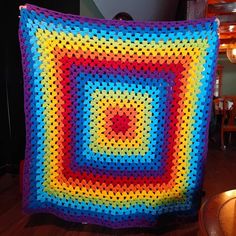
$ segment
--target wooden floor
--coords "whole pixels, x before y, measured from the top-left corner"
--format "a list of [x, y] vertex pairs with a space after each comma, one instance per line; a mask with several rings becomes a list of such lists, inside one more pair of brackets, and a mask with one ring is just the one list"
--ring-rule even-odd
[[[6, 174], [0, 177], [0, 235], [8, 236], [9, 235], [39, 236], [54, 235], [52, 236], [61, 235], [71, 235], [88, 236], [97, 235], [95, 236], [104, 235], [146, 235], [161, 235], [165, 236], [170, 235], [177, 235], [190, 236], [199, 235], [199, 230], [197, 221], [173, 228], [157, 229], [138, 229], [114, 230], [93, 225], [85, 225], [67, 222], [60, 219], [52, 215], [46, 214], [38, 214], [30, 216], [24, 214], [21, 210], [21, 196], [19, 190], [19, 180], [17, 175]], [[203, 201], [213, 195], [224, 191], [236, 188], [236, 152], [235, 147], [223, 152], [213, 145], [210, 145], [206, 166], [206, 170], [204, 180], [204, 186], [205, 196], [203, 197]]]

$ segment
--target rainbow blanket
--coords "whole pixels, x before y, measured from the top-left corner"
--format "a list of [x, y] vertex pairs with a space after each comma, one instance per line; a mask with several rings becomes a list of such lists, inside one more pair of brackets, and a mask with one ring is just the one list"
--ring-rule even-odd
[[23, 207], [27, 213], [48, 212], [67, 220], [108, 226], [114, 228], [155, 226], [160, 216], [167, 214], [177, 214], [196, 210], [195, 198], [201, 187], [203, 171], [203, 165], [207, 150], [208, 127], [218, 47], [217, 22], [213, 19], [173, 22], [140, 22], [93, 19], [56, 12], [30, 5], [26, 5], [21, 11], [19, 31], [24, 77], [25, 108], [27, 136], [24, 172]]

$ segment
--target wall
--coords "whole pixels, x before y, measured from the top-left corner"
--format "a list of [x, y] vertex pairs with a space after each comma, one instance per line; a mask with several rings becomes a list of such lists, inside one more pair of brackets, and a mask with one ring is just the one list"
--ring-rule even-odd
[[222, 95], [236, 95], [236, 64], [234, 64], [230, 62], [225, 54], [220, 54], [219, 57], [219, 65], [220, 63], [223, 67], [222, 87]]
[[117, 13], [122, 12], [126, 12], [130, 14], [134, 20], [147, 20], [145, 21], [154, 20], [175, 20], [177, 12], [178, 5], [180, 1], [178, 0], [137, 0], [80, 0], [80, 14], [83, 16], [102, 18], [103, 15], [107, 19], [112, 19]]
[[83, 16], [94, 18], [104, 18], [103, 16], [95, 4], [93, 0], [81, 0], [80, 3], [80, 15]]

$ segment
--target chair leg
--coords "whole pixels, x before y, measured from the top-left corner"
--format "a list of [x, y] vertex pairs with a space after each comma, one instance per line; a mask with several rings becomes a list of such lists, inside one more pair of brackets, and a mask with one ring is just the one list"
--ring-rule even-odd
[[231, 145], [232, 137], [231, 136], [231, 132], [229, 132], [229, 136], [228, 143], [229, 147]]
[[221, 129], [221, 150], [225, 150], [224, 139], [224, 133]]

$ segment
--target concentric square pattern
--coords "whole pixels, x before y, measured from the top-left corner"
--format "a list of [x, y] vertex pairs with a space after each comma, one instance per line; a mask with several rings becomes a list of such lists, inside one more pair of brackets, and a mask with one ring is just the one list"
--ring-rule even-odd
[[200, 189], [202, 176], [202, 166], [206, 154], [209, 113], [214, 81], [214, 72], [218, 45], [217, 24], [214, 19], [180, 22], [132, 22], [90, 19], [54, 12], [30, 5], [21, 11], [19, 32], [24, 73], [27, 138], [24, 174], [24, 209], [28, 212], [49, 212], [68, 220], [79, 222], [86, 222], [115, 228], [143, 226], [154, 226], [159, 216], [168, 213], [192, 212], [195, 208], [195, 197]]

